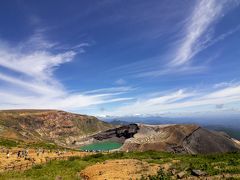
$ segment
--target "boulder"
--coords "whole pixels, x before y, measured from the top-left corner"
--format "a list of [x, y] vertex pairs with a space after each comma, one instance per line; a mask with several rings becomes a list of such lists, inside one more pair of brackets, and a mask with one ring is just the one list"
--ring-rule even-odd
[[179, 173], [177, 175], [178, 180], [179, 179], [181, 179], [185, 177], [187, 173], [185, 171], [183, 171]]
[[195, 176], [203, 176], [207, 175], [207, 173], [203, 171], [199, 170], [197, 170], [193, 169], [192, 171], [191, 169], [191, 174]]

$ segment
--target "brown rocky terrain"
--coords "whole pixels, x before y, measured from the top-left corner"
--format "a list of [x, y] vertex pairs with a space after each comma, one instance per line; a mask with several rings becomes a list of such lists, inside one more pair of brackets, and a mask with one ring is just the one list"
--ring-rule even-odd
[[3, 138], [18, 140], [26, 142], [31, 142], [42, 141], [53, 142], [59, 145], [71, 147], [77, 145], [78, 141], [80, 141], [87, 136], [115, 127], [110, 124], [103, 122], [92, 116], [90, 116], [75, 114], [62, 111], [52, 110], [8, 110], [6, 111], [0, 111], [0, 137]]
[[[77, 157], [82, 157], [93, 154], [94, 153], [87, 152], [83, 152], [73, 151], [67, 150], [69, 151], [62, 150], [60, 154], [56, 153], [56, 149], [55, 151], [51, 151], [45, 150], [45, 152], [41, 151], [40, 150], [39, 155], [36, 150], [37, 149], [28, 149], [28, 154], [27, 158], [23, 157], [18, 157], [17, 155], [19, 151], [23, 151], [26, 149], [22, 148], [11, 148], [9, 157], [7, 157], [6, 153], [7, 149], [4, 149], [2, 146], [0, 149], [0, 173], [6, 171], [12, 171], [25, 170], [31, 168], [36, 165], [38, 164], [42, 164], [46, 163], [50, 160], [58, 159], [62, 160], [66, 160], [70, 157], [74, 157], [79, 156]], [[1, 176], [0, 174], [0, 178], [1, 180]]]
[[0, 138], [3, 138], [17, 140], [25, 142], [51, 142], [61, 146], [73, 148], [78, 148], [83, 145], [104, 141], [114, 141], [122, 143], [123, 145], [120, 150], [125, 151], [143, 151], [152, 150], [195, 154], [198, 153], [205, 153], [228, 152], [239, 151], [240, 147], [239, 142], [229, 137], [226, 133], [207, 130], [199, 126], [186, 124], [158, 125], [132, 124], [117, 127], [99, 120], [95, 117], [70, 113], [62, 111], [52, 110], [9, 110], [7, 111], [0, 111]]
[[139, 125], [139, 130], [133, 137], [126, 140], [122, 146], [121, 150], [126, 151], [145, 151], [150, 150], [163, 151], [174, 152], [195, 154], [198, 153], [213, 153], [228, 152], [239, 151], [240, 149], [239, 145], [233, 140], [228, 136], [226, 134], [208, 130], [196, 125], [188, 125]]
[[[149, 179], [148, 176], [154, 176], [153, 180], [154, 179], [175, 179], [198, 180], [212, 180], [233, 179], [240, 179], [240, 174], [236, 173], [232, 174], [228, 173], [223, 173], [215, 175], [209, 175], [205, 172], [200, 170], [180, 171], [174, 168], [176, 164], [181, 164], [181, 160], [172, 160], [168, 162], [162, 163], [161, 164], [149, 163], [143, 160], [129, 159], [119, 159], [117, 160], [108, 160], [102, 163], [98, 163], [93, 165], [88, 166], [83, 170], [79, 174], [80, 177], [85, 180], [104, 180], [109, 179], [126, 180], [133, 179], [131, 180], [144, 179]], [[156, 176], [157, 172], [161, 169], [163, 171], [162, 176]]]
[[99, 163], [92, 166], [90, 166], [83, 170], [80, 174], [81, 177], [86, 180], [100, 180], [111, 179], [122, 180], [137, 179], [141, 179], [142, 176], [155, 175], [159, 169], [159, 165], [155, 164], [151, 164], [146, 162], [134, 159], [123, 159], [121, 160], [108, 160], [102, 163]]

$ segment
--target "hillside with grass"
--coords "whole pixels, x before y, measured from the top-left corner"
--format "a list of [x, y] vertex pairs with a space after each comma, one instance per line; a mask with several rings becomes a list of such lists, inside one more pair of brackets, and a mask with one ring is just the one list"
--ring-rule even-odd
[[[6, 172], [0, 174], [1, 178], [5, 180], [10, 179], [48, 179], [53, 180], [57, 178], [61, 179], [81, 179], [83, 178], [92, 180], [93, 179], [114, 179], [113, 177], [117, 174], [129, 174], [124, 179], [128, 179], [132, 178], [135, 179], [140, 176], [140, 179], [175, 179], [179, 178], [194, 179], [204, 179], [208, 178], [223, 179], [240, 179], [240, 153], [210, 154], [212, 155], [188, 155], [149, 151], [147, 152], [116, 153], [106, 154], [98, 154], [82, 157], [72, 157], [67, 160], [60, 160], [52, 161], [44, 165], [38, 165], [30, 169], [23, 172]], [[125, 168], [129, 159], [131, 162], [131, 168]], [[151, 172], [148, 168], [151, 167]]]
[[[104, 179], [139, 179], [143, 180], [168, 179], [236, 179], [240, 178], [240, 154], [239, 150], [240, 146], [239, 141], [233, 139], [225, 133], [207, 130], [197, 125], [189, 124], [155, 125], [137, 124], [133, 124], [118, 126], [103, 122], [92, 116], [74, 114], [62, 111], [50, 110], [13, 110], [9, 111], [0, 111], [0, 179], [6, 180], [11, 179], [53, 179], [85, 179], [89, 180]], [[27, 152], [29, 153], [19, 157], [19, 152]]]
[[89, 135], [94, 134], [113, 127], [111, 124], [103, 122], [92, 116], [82, 115], [70, 113], [62, 111], [52, 110], [8, 110], [4, 111], [0, 111], [0, 143], [3, 143], [8, 140], [11, 146], [10, 140], [19, 143], [23, 142], [28, 143], [53, 143], [62, 146], [74, 147], [79, 139], [83, 138]]

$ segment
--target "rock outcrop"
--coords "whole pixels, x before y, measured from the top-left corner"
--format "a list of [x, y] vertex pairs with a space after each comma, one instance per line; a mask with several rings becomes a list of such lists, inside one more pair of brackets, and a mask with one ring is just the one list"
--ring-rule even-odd
[[117, 128], [111, 129], [108, 130], [97, 134], [93, 136], [93, 138], [99, 141], [106, 140], [112, 140], [117, 141], [123, 143], [126, 139], [131, 138], [138, 132], [139, 128], [137, 124], [128, 124], [130, 125], [125, 125]]

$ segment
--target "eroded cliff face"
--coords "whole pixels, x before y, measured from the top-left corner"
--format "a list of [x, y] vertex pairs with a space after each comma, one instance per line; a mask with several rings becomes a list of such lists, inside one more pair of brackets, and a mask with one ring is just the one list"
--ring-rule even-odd
[[90, 116], [75, 114], [62, 111], [50, 110], [23, 110], [21, 111], [0, 111], [0, 125], [2, 130], [0, 132], [0, 136], [8, 138], [17, 139], [25, 141], [48, 141], [53, 142], [59, 145], [71, 146], [81, 139], [85, 137], [115, 127], [110, 124], [103, 122], [92, 116]]
[[145, 151], [149, 150], [164, 151], [180, 153], [188, 153], [192, 154], [201, 153], [208, 153], [227, 152], [240, 151], [239, 146], [229, 137], [221, 133], [215, 132], [210, 131], [202, 128], [196, 125], [153, 125], [155, 126], [147, 125], [139, 125], [139, 131], [135, 134], [133, 138], [130, 138], [125, 141], [121, 149], [121, 150], [126, 151]]
[[108, 131], [101, 132], [92, 136], [88, 137], [88, 142], [86, 141], [83, 143], [90, 143], [102, 141], [114, 141], [122, 143], [123, 145], [120, 150], [125, 151], [149, 151], [147, 150], [163, 151], [179, 153], [187, 153], [191, 154], [202, 153], [211, 153], [228, 152], [239, 151], [240, 147], [228, 135], [221, 132], [217, 132], [211, 131], [204, 129], [197, 125], [186, 124], [156, 125], [134, 124], [126, 125], [120, 127], [107, 130]]
[[96, 140], [100, 141], [107, 140], [112, 140], [117, 141], [123, 143], [124, 143], [126, 139], [131, 138], [138, 132], [139, 128], [137, 124], [128, 124], [130, 125], [125, 125], [117, 128], [111, 129], [108, 130], [97, 134], [93, 136], [92, 137]]
[[201, 153], [215, 153], [230, 152], [239, 151], [239, 145], [232, 140], [231, 137], [225, 135], [225, 134], [213, 131], [210, 131], [203, 128], [199, 128], [191, 134], [191, 136], [186, 137], [183, 142], [182, 145], [186, 151], [192, 154]]

